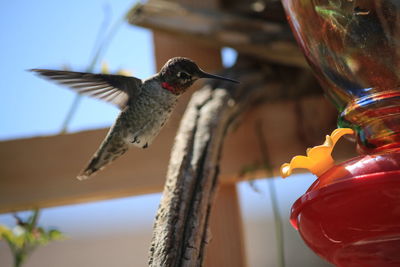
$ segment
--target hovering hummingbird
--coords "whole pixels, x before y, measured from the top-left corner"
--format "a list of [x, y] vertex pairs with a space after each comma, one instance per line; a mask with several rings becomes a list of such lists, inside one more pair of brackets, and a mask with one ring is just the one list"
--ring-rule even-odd
[[143, 148], [147, 148], [158, 134], [170, 116], [180, 95], [184, 93], [195, 81], [201, 78], [218, 79], [238, 83], [234, 80], [206, 73], [197, 66], [195, 62], [187, 58], [176, 57], [167, 61], [157, 74], [143, 81], [137, 78], [118, 75], [102, 74], [41, 69], [31, 69], [35, 72], [46, 78], [53, 80], [58, 83], [69, 87], [79, 93], [97, 98], [113, 104], [120, 108], [121, 112], [102, 143], [89, 162], [88, 166], [76, 177], [80, 180], [86, 179], [94, 173], [100, 170], [126, 152], [131, 145]]

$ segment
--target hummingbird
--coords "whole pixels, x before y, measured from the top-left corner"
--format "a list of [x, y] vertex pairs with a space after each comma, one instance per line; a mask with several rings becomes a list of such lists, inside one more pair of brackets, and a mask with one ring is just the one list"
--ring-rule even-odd
[[99, 148], [94, 154], [87, 165], [76, 178], [80, 180], [87, 179], [123, 154], [131, 147], [147, 148], [158, 134], [169, 118], [175, 106], [180, 95], [187, 91], [196, 80], [203, 78], [217, 79], [237, 83], [238, 81], [208, 73], [200, 69], [194, 61], [183, 57], [176, 57], [167, 61], [158, 73], [148, 79], [142, 80], [135, 77], [107, 74], [96, 74], [81, 72], [66, 71], [43, 69], [32, 69], [29, 70], [57, 83], [66, 86], [80, 94], [89, 96], [106, 101], [117, 106], [121, 111]]

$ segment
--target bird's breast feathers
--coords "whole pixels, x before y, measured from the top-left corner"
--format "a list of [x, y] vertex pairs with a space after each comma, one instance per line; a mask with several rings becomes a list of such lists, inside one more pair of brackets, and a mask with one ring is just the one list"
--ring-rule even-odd
[[125, 139], [130, 145], [145, 148], [151, 144], [153, 140], [159, 133], [162, 128], [167, 122], [174, 108], [177, 101], [177, 98], [168, 92], [155, 93], [149, 90], [143, 90], [142, 93], [134, 103], [125, 111], [124, 118], [124, 124], [128, 129]]

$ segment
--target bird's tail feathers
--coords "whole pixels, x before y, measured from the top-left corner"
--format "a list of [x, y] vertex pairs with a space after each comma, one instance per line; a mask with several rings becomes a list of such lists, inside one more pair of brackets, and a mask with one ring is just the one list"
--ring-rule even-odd
[[103, 143], [99, 149], [94, 155], [90, 161], [85, 169], [81, 171], [81, 172], [77, 177], [78, 180], [85, 180], [89, 178], [95, 174], [123, 154], [128, 150], [128, 145], [122, 142], [119, 142], [118, 145], [109, 141], [113, 138], [107, 138]]
[[85, 180], [89, 178], [90, 178], [91, 175], [94, 174], [101, 169], [105, 168], [104, 167], [107, 163], [100, 167], [98, 166], [99, 164], [99, 160], [100, 158], [98, 154], [96, 153], [97, 154], [93, 156], [88, 165], [85, 169], [81, 171], [79, 175], [77, 177], [78, 180]]

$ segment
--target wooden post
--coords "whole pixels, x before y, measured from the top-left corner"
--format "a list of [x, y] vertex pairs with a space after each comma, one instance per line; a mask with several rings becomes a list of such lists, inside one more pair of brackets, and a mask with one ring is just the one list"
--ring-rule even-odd
[[[240, 216], [240, 212], [235, 184], [228, 184], [222, 186], [217, 196], [211, 217], [209, 230], [212, 237], [207, 248], [205, 266], [245, 266], [245, 255], [243, 241], [242, 223]], [[220, 49], [204, 47], [194, 43], [183, 42], [173, 37], [163, 33], [154, 32], [154, 43], [157, 67], [159, 68], [170, 58], [176, 56], [183, 56], [188, 57], [197, 62], [200, 67], [211, 72], [222, 68], [221, 60]], [[181, 116], [191, 94], [187, 94], [185, 98], [181, 99], [174, 116]], [[200, 82], [197, 86], [201, 86]]]
[[236, 188], [236, 184], [226, 184], [221, 186], [217, 195], [211, 214], [210, 223], [211, 227], [210, 242], [208, 246], [204, 266], [235, 267], [241, 267], [246, 266], [245, 247], [244, 245], [242, 221], [241, 216], [238, 196]]

